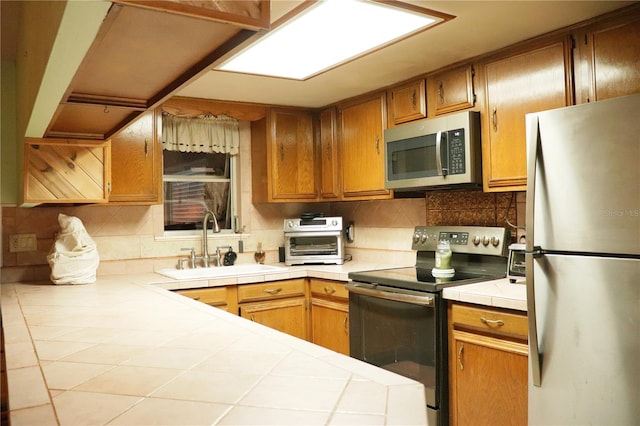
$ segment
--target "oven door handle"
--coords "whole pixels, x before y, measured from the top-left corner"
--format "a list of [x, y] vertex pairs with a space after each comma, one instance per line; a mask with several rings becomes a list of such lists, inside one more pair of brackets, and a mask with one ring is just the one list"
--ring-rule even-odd
[[431, 296], [421, 296], [381, 290], [376, 287], [366, 286], [360, 285], [356, 283], [348, 283], [344, 286], [348, 291], [357, 294], [374, 297], [395, 301], [430, 307], [434, 306], [434, 298]]

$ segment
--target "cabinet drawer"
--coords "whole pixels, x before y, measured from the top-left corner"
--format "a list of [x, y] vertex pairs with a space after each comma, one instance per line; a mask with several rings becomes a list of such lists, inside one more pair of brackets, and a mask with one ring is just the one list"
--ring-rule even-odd
[[214, 288], [195, 289], [179, 290], [175, 292], [184, 296], [189, 297], [200, 302], [213, 306], [219, 306], [227, 304], [227, 298], [226, 296], [227, 292], [226, 287], [218, 287]]
[[348, 299], [348, 292], [345, 288], [344, 283], [338, 282], [312, 279], [310, 282], [310, 291], [312, 295], [317, 296], [327, 296], [331, 297], [344, 299]]
[[490, 334], [511, 335], [526, 340], [528, 333], [527, 315], [508, 312], [496, 309], [467, 306], [453, 303], [451, 307], [451, 316], [450, 321], [453, 325], [453, 329], [472, 329], [478, 331], [484, 331]]
[[278, 281], [265, 283], [244, 285], [238, 286], [238, 302], [240, 303], [249, 301], [266, 300], [279, 298], [296, 296], [305, 294], [305, 279], [294, 279], [296, 280]]

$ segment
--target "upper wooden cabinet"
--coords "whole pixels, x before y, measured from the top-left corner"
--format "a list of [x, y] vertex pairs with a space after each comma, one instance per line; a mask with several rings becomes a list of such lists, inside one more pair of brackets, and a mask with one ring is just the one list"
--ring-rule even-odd
[[341, 162], [340, 169], [342, 180], [342, 195], [344, 199], [359, 200], [392, 198], [393, 192], [384, 188], [384, 144], [383, 133], [386, 121], [385, 106], [385, 93], [380, 93], [341, 105], [339, 109], [339, 149]]
[[313, 121], [313, 116], [310, 111], [290, 109], [272, 108], [268, 112], [265, 118], [252, 122], [251, 131], [252, 183], [253, 202], [289, 202], [312, 201], [317, 199]]
[[429, 116], [445, 114], [474, 107], [475, 103], [475, 97], [473, 81], [475, 73], [471, 65], [462, 66], [436, 74], [427, 78], [427, 92], [429, 111]]
[[486, 108], [482, 124], [483, 178], [485, 192], [500, 191], [519, 191], [526, 190], [526, 155], [525, 114], [572, 105], [570, 41], [568, 37], [530, 50], [486, 62], [484, 68], [486, 87]]
[[410, 83], [393, 88], [388, 91], [388, 117], [389, 121], [388, 126], [390, 127], [407, 122], [427, 117], [425, 80], [421, 79]]
[[108, 199], [110, 183], [110, 142], [42, 139], [28, 138], [24, 146], [24, 202], [29, 204], [52, 203], [106, 203]]
[[576, 92], [576, 103], [583, 103], [611, 98], [640, 92], [640, 8], [620, 18], [608, 19], [598, 22], [583, 29], [575, 34], [575, 42], [576, 48], [574, 52]]
[[161, 113], [159, 109], [146, 112], [134, 122], [111, 139], [111, 146], [112, 188], [109, 197], [109, 203], [144, 204], [157, 204], [162, 202], [162, 172], [161, 125]]
[[252, 0], [240, 2], [220, 2], [211, 0], [201, 2], [119, 1], [112, 5], [93, 42], [76, 72], [45, 133], [45, 137], [92, 139], [106, 140], [147, 110], [153, 108], [210, 68], [213, 62], [253, 34], [256, 28], [269, 26], [270, 17], [270, 0]]
[[319, 168], [320, 196], [322, 200], [334, 200], [340, 198], [339, 175], [339, 165], [340, 159], [338, 153], [338, 142], [336, 117], [337, 113], [335, 108], [332, 107], [320, 112], [319, 117], [319, 135], [317, 136], [319, 148], [317, 154]]

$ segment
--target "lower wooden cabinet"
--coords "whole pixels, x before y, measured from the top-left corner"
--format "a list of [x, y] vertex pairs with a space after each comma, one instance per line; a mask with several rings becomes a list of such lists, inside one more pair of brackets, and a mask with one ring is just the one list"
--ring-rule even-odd
[[450, 303], [448, 311], [449, 317], [449, 365], [450, 425], [527, 425], [528, 361], [527, 332], [527, 319], [525, 314], [512, 311], [454, 303]]
[[205, 304], [234, 313], [237, 312], [237, 303], [236, 286], [221, 286], [219, 287], [198, 288], [192, 289], [178, 290], [175, 292]]
[[177, 290], [177, 293], [217, 308], [223, 309], [247, 319], [314, 343], [349, 356], [349, 321], [348, 292], [345, 288], [345, 282], [312, 278], [300, 278], [296, 279], [249, 284]]
[[276, 281], [264, 283], [242, 285], [238, 287], [238, 293], [239, 313], [242, 317], [299, 338], [308, 340], [307, 321], [307, 308], [305, 288], [305, 279], [295, 279], [284, 281]]
[[348, 292], [345, 288], [343, 282], [317, 279], [311, 277], [310, 282], [311, 306], [311, 341], [316, 344], [343, 354], [349, 355], [349, 317]]

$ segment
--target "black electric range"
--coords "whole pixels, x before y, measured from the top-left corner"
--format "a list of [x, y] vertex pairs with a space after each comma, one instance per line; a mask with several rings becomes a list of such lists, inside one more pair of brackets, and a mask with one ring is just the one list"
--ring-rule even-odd
[[[415, 228], [412, 238], [412, 247], [416, 252], [416, 266], [348, 273], [351, 281], [346, 287], [349, 292], [349, 328], [350, 356], [418, 381], [424, 385], [428, 424], [444, 426], [448, 424], [448, 366], [447, 305], [441, 294], [443, 288], [506, 277], [508, 252], [510, 237], [508, 229], [491, 227], [432, 227], [420, 226]], [[451, 250], [451, 262], [452, 276], [444, 278], [433, 275], [441, 275], [442, 270], [434, 271], [436, 246], [440, 240], [448, 240]]]

